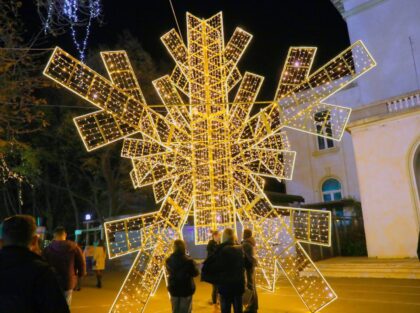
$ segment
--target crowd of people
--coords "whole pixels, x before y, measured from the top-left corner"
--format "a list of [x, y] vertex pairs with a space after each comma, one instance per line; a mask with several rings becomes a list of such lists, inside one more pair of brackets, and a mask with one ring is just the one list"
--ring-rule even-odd
[[[0, 312], [17, 313], [69, 313], [73, 290], [81, 290], [80, 280], [86, 273], [86, 259], [82, 250], [75, 242], [68, 240], [66, 230], [62, 227], [57, 227], [54, 231], [52, 242], [44, 249], [40, 249], [34, 217], [26, 215], [17, 215], [5, 219], [2, 224], [0, 252]], [[258, 309], [258, 299], [255, 282], [255, 270], [258, 265], [255, 255], [255, 241], [249, 228], [244, 230], [242, 244], [238, 244], [233, 229], [224, 229], [221, 237], [218, 231], [214, 231], [207, 247], [207, 257], [202, 265], [201, 280], [213, 284], [210, 303], [218, 311], [220, 306], [221, 313], [230, 313], [232, 308], [235, 313], [256, 313]], [[196, 288], [194, 278], [200, 274], [197, 263], [187, 255], [185, 241], [178, 239], [173, 242], [173, 252], [166, 260], [166, 268], [168, 276], [168, 290], [171, 295], [172, 313], [192, 313], [192, 298]], [[103, 242], [101, 240], [91, 253], [93, 257], [93, 269], [96, 275], [98, 288], [102, 287], [102, 272], [105, 267], [106, 255]]]
[[[210, 304], [215, 306], [216, 311], [220, 307], [221, 313], [230, 313], [232, 309], [234, 313], [256, 313], [258, 309], [258, 298], [255, 281], [256, 269], [258, 263], [255, 254], [256, 243], [249, 228], [244, 230], [242, 244], [238, 244], [233, 229], [228, 228], [223, 231], [222, 238], [217, 230], [212, 233], [212, 237], [207, 246], [207, 257], [203, 264], [201, 272], [201, 280], [212, 284], [212, 290]], [[192, 298], [195, 291], [194, 277], [199, 275], [198, 266], [192, 258], [187, 256], [185, 243], [181, 240], [175, 240], [173, 246], [173, 252], [166, 261], [166, 267], [168, 275], [168, 290], [171, 296], [172, 313], [192, 313]]]
[[[41, 249], [37, 233], [35, 220], [32, 216], [24, 215], [17, 215], [5, 219], [2, 224], [0, 258], [0, 312], [15, 313], [68, 313], [72, 298], [73, 290], [80, 290], [81, 279], [86, 273], [86, 264], [85, 257], [80, 247], [74, 242], [67, 239], [67, 233], [63, 227], [57, 227], [54, 231], [52, 242], [45, 248]], [[96, 273], [98, 289], [102, 284], [102, 272], [105, 266], [105, 251], [102, 241], [94, 248], [93, 257], [94, 262], [93, 267]]]

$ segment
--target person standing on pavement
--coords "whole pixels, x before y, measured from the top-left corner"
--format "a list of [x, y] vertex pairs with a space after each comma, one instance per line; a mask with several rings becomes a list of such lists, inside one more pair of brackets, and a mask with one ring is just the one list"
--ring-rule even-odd
[[64, 297], [54, 272], [50, 266], [38, 255], [32, 251], [37, 245], [38, 237], [36, 234], [36, 225], [33, 217], [26, 215], [15, 215], [4, 220], [1, 233], [2, 243], [2, 248], [0, 251], [0, 312], [11, 313], [70, 313], [69, 308]]
[[94, 248], [93, 257], [93, 269], [95, 272], [96, 277], [97, 281], [96, 287], [98, 288], [102, 288], [102, 278], [103, 270], [105, 269], [106, 253], [103, 240], [101, 239]]
[[[76, 288], [75, 286], [74, 291], [81, 291], [82, 283], [82, 279], [84, 278], [79, 276], [77, 278]], [[86, 259], [83, 247], [81, 242], [76, 242], [77, 246], [79, 247], [82, 252], [85, 262], [86, 264]]]
[[[212, 237], [209, 241], [206, 248], [207, 252], [207, 258], [214, 254], [217, 249], [217, 248], [220, 243], [220, 234], [218, 230], [214, 230], [212, 233]], [[213, 305], [217, 305], [218, 299], [218, 295], [217, 286], [214, 284], [212, 284], [212, 289], [211, 300], [208, 302]]]
[[168, 290], [171, 297], [172, 313], [192, 313], [192, 297], [195, 292], [195, 284], [193, 278], [199, 275], [197, 265], [193, 259], [186, 255], [186, 247], [184, 241], [179, 239], [174, 241], [173, 248], [173, 252], [165, 262], [168, 275]]
[[226, 228], [222, 235], [222, 242], [217, 248], [213, 255], [209, 257], [204, 261], [202, 271], [202, 280], [214, 284], [216, 284], [220, 298], [221, 313], [231, 313], [231, 308], [233, 307], [234, 313], [243, 313], [242, 297], [245, 290], [245, 263], [243, 250], [241, 245], [235, 245], [236, 241], [233, 228]]
[[258, 310], [258, 297], [256, 287], [256, 267], [258, 266], [258, 262], [256, 258], [255, 247], [256, 249], [256, 242], [254, 238], [250, 229], [245, 229], [243, 232], [243, 236], [242, 247], [244, 252], [245, 258], [246, 280], [246, 286], [250, 294], [249, 302], [246, 305], [244, 313], [256, 313]]
[[43, 256], [47, 261], [57, 272], [59, 282], [64, 292], [65, 297], [69, 306], [70, 306], [72, 298], [72, 293], [77, 284], [77, 277], [81, 277], [85, 275], [86, 270], [86, 266], [82, 251], [77, 244], [71, 241], [67, 240], [67, 233], [63, 227], [57, 227], [54, 232], [54, 238], [50, 245], [45, 248], [43, 252]]

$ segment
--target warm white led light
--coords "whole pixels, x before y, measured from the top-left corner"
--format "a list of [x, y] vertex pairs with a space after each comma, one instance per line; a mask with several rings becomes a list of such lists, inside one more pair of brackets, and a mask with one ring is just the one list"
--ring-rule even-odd
[[[110, 80], [104, 78], [59, 48], [55, 49], [45, 70], [45, 75], [98, 107], [99, 111], [75, 118], [77, 128], [87, 149], [92, 150], [119, 140], [124, 140], [121, 156], [132, 160], [133, 168], [130, 174], [134, 187], [152, 186], [156, 202], [162, 203], [159, 211], [104, 223], [110, 259], [135, 252], [137, 256], [112, 307], [110, 312], [143, 312], [162, 277], [165, 258], [171, 253], [171, 241], [182, 236], [182, 228], [189, 214], [194, 215], [196, 244], [207, 243], [211, 230], [236, 226], [237, 219], [245, 226], [253, 229], [256, 237], [259, 262], [257, 280], [260, 287], [273, 290], [280, 271], [284, 273], [310, 311], [315, 313], [336, 299], [336, 295], [302, 247], [301, 242], [327, 246], [331, 245], [331, 213], [326, 211], [273, 206], [264, 194], [264, 176], [283, 180], [292, 178], [295, 154], [290, 148], [284, 128], [290, 128], [340, 141], [351, 109], [322, 102], [376, 65], [362, 42], [357, 42], [314, 73], [309, 75], [317, 49], [312, 47], [290, 47], [274, 100], [267, 102], [257, 114], [252, 111], [264, 77], [247, 72], [243, 77], [236, 66], [253, 36], [238, 27], [225, 47], [222, 16], [221, 12], [208, 19], [201, 19], [187, 13], [187, 46], [175, 30], [166, 33], [161, 39], [176, 63], [173, 72], [152, 82], [162, 101], [167, 114], [159, 113], [147, 105], [126, 53], [122, 51], [101, 52]], [[241, 81], [233, 103], [228, 102], [228, 92]], [[190, 100], [185, 104], [181, 93]]]

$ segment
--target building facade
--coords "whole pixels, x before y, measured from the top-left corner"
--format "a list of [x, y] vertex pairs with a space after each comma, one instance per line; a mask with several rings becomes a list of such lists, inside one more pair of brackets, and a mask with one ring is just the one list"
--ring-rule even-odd
[[345, 198], [353, 198], [361, 201], [363, 213], [368, 253], [372, 257], [414, 257], [416, 253], [420, 219], [419, 191], [420, 181], [420, 85], [419, 81], [420, 61], [420, 0], [331, 0], [347, 22], [351, 43], [362, 39], [379, 65], [348, 88], [330, 98], [326, 102], [351, 107], [353, 111], [347, 131], [340, 142], [310, 136], [291, 131], [288, 132], [292, 149], [298, 152], [293, 180], [286, 182], [287, 193], [302, 195], [308, 203], [338, 200]]

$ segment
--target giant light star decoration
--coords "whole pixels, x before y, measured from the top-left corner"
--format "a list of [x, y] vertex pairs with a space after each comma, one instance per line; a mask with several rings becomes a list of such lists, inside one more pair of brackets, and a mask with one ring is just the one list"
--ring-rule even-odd
[[[375, 66], [375, 62], [361, 41], [357, 42], [309, 76], [316, 49], [311, 47], [290, 47], [274, 101], [260, 103], [255, 102], [264, 77], [247, 72], [242, 76], [236, 65], [253, 36], [238, 27], [229, 41], [225, 46], [221, 12], [206, 20], [187, 13], [187, 47], [174, 29], [163, 35], [161, 39], [176, 63], [173, 72], [152, 82], [164, 104], [166, 114], [161, 114], [147, 105], [125, 51], [101, 52], [110, 80], [104, 78], [59, 48], [55, 49], [45, 70], [45, 75], [98, 107], [99, 111], [75, 118], [75, 123], [86, 147], [89, 151], [123, 139], [122, 157], [131, 159], [133, 168], [130, 174], [135, 188], [152, 185], [156, 202], [162, 203], [159, 211], [104, 223], [109, 255], [113, 258], [135, 252], [137, 256], [111, 308], [110, 312], [143, 312], [151, 295], [155, 292], [164, 273], [164, 260], [171, 252], [171, 242], [182, 235], [182, 229], [189, 214], [194, 214], [196, 244], [206, 244], [212, 229], [236, 228], [237, 221], [254, 230], [259, 248], [258, 286], [273, 291], [280, 272], [285, 275], [310, 311], [316, 312], [335, 300], [337, 296], [301, 246], [301, 242], [329, 246], [331, 242], [331, 214], [326, 211], [273, 206], [264, 193], [264, 176], [291, 180], [295, 154], [290, 149], [284, 128], [290, 128], [340, 141], [350, 114], [350, 108], [327, 104], [323, 101]], [[229, 102], [228, 93], [240, 82], [233, 102]], [[254, 104], [263, 104], [258, 114], [252, 111]], [[187, 105], [183, 100], [186, 96], [189, 100]]]

